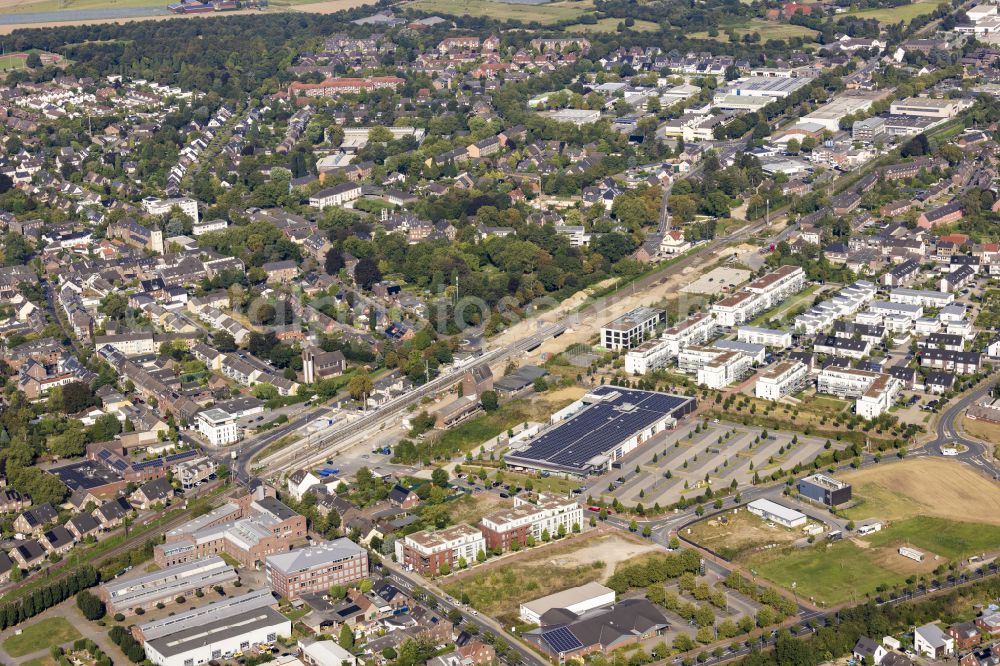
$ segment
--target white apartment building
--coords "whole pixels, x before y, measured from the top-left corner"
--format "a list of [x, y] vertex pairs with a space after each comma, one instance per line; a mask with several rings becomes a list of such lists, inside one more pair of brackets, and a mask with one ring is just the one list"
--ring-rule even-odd
[[95, 336], [95, 350], [99, 351], [106, 347], [112, 348], [127, 356], [132, 356], [157, 353], [158, 348], [152, 332], [141, 332], [128, 334]]
[[671, 357], [676, 357], [682, 348], [687, 346], [704, 344], [710, 339], [715, 327], [715, 322], [709, 313], [697, 313], [668, 328], [663, 332], [662, 339], [668, 346]]
[[536, 542], [542, 541], [544, 531], [554, 537], [561, 527], [566, 534], [570, 534], [575, 526], [581, 530], [584, 524], [583, 508], [574, 500], [552, 496], [541, 495], [536, 504], [516, 497], [514, 508], [500, 510], [482, 518], [481, 527], [488, 548], [508, 550], [515, 539], [523, 546], [530, 535]]
[[480, 529], [464, 524], [459, 524], [442, 530], [432, 531], [427, 530], [410, 534], [396, 541], [395, 548], [397, 561], [406, 568], [424, 573], [438, 573], [442, 565], [447, 564], [453, 571], [462, 557], [469, 563], [474, 563], [480, 550], [485, 551], [486, 542]]
[[192, 235], [196, 237], [207, 233], [225, 230], [228, 226], [228, 222], [223, 219], [211, 219], [195, 224], [192, 228]]
[[912, 322], [923, 316], [923, 306], [919, 304], [897, 302], [873, 301], [869, 306], [869, 310], [884, 317], [891, 315], [896, 315], [908, 317]]
[[843, 397], [855, 397], [855, 412], [865, 418], [872, 419], [887, 411], [893, 404], [904, 385], [901, 381], [889, 375], [852, 368], [838, 368], [828, 367], [820, 373], [817, 383], [817, 391]]
[[895, 303], [917, 305], [924, 307], [940, 308], [953, 303], [955, 299], [954, 294], [944, 291], [922, 290], [903, 288], [897, 288], [890, 291], [890, 302]]
[[741, 326], [738, 330], [738, 341], [748, 343], [759, 344], [769, 347], [784, 349], [791, 347], [792, 343], [792, 335], [790, 332], [753, 326]]
[[164, 199], [153, 197], [145, 197], [142, 202], [143, 207], [146, 212], [151, 215], [168, 215], [175, 206], [183, 213], [192, 219], [196, 225], [199, 221], [199, 215], [197, 201], [187, 197]]
[[678, 365], [681, 370], [688, 373], [696, 374], [698, 383], [710, 388], [723, 388], [746, 376], [751, 371], [753, 359], [747, 355], [737, 351], [711, 347], [693, 346], [683, 349], [678, 357]]
[[315, 208], [322, 210], [329, 206], [339, 206], [359, 198], [362, 193], [362, 188], [360, 184], [351, 182], [353, 183], [345, 183], [321, 190], [312, 195], [309, 200], [309, 205]]
[[745, 323], [766, 309], [761, 298], [757, 294], [745, 291], [740, 291], [715, 303], [711, 307], [711, 312], [717, 324], [722, 327], [732, 328]]
[[864, 418], [873, 419], [888, 411], [892, 406], [903, 387], [903, 382], [897, 378], [884, 374], [880, 374], [861, 396], [855, 401], [855, 412]]
[[646, 307], [638, 307], [601, 327], [601, 343], [607, 350], [618, 351], [630, 349], [651, 338], [655, 331], [656, 327], [665, 321], [666, 314], [663, 310]]
[[777, 363], [761, 372], [755, 387], [755, 396], [762, 399], [776, 401], [794, 392], [806, 382], [809, 373], [806, 365], [800, 361], [788, 360]]
[[[837, 319], [854, 315], [860, 311], [877, 294], [877, 288], [873, 283], [866, 281], [859, 281], [849, 286], [844, 288], [830, 299], [812, 307], [811, 309], [795, 318], [795, 332], [805, 334], [814, 335], [829, 328]], [[880, 320], [871, 323], [881, 324]]]
[[805, 274], [800, 266], [782, 266], [744, 286], [740, 291], [711, 305], [711, 313], [720, 327], [734, 327], [744, 324], [757, 315], [775, 306], [790, 296], [801, 291], [805, 284]]
[[199, 412], [196, 416], [199, 431], [206, 437], [212, 446], [223, 446], [238, 441], [241, 437], [242, 431], [237, 425], [237, 418], [225, 411], [217, 408], [212, 408]]
[[669, 345], [666, 341], [660, 339], [647, 341], [628, 351], [625, 356], [624, 367], [626, 373], [641, 375], [653, 370], [666, 367], [672, 357]]

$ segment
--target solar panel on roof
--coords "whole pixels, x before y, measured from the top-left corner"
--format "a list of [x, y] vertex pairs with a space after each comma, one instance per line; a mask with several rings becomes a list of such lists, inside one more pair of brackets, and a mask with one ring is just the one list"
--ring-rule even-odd
[[576, 650], [583, 647], [582, 643], [567, 627], [559, 627], [542, 633], [542, 638], [552, 647], [554, 651], [562, 653]]
[[127, 468], [127, 464], [123, 461], [119, 460], [114, 463], [114, 468], [120, 471], [125, 471]]

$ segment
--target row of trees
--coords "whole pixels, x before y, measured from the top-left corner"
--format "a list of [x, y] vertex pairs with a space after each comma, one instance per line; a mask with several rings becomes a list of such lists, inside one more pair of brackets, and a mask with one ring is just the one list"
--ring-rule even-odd
[[56, 605], [85, 589], [92, 587], [98, 583], [98, 574], [92, 567], [86, 566], [81, 568], [59, 581], [43, 587], [39, 587], [19, 600], [5, 604], [0, 610], [0, 629], [15, 626]]

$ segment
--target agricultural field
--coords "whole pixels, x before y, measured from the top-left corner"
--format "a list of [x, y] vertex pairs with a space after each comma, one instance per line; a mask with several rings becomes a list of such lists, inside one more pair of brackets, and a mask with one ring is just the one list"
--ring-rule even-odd
[[606, 534], [569, 537], [561, 543], [538, 547], [492, 564], [488, 563], [451, 577], [444, 586], [445, 591], [457, 598], [464, 593], [468, 595], [472, 606], [482, 612], [505, 621], [516, 620], [520, 603], [538, 598], [590, 582], [607, 580], [618, 566], [657, 550], [656, 546], [626, 538], [619, 534]]
[[3, 649], [12, 657], [19, 657], [74, 641], [82, 637], [79, 632], [67, 619], [60, 617], [52, 617], [24, 627], [20, 635], [14, 635], [3, 641]]
[[959, 462], [926, 458], [909, 460], [846, 473], [838, 477], [853, 485], [854, 506], [843, 511], [845, 517], [857, 521], [867, 519], [898, 521], [923, 516], [951, 519], [958, 515], [968, 522], [1000, 526], [1000, 491], [995, 484], [969, 467]]
[[890, 8], [868, 9], [845, 13], [841, 16], [841, 20], [846, 17], [871, 19], [875, 19], [885, 24], [894, 24], [902, 22], [907, 24], [916, 17], [933, 12], [939, 4], [931, 0], [925, 0]]
[[104, 9], [161, 8], [166, 4], [155, 0], [0, 0], [0, 14], [36, 13]]
[[717, 41], [728, 42], [729, 38], [727, 32], [730, 28], [741, 40], [746, 34], [759, 33], [762, 43], [770, 39], [783, 40], [795, 37], [801, 37], [806, 40], [811, 40], [816, 36], [817, 32], [803, 26], [759, 20], [755, 20], [746, 24], [726, 27], [720, 26], [718, 36], [710, 37], [707, 32], [700, 32], [692, 33], [691, 37], [695, 39], [713, 39]]
[[[564, 29], [567, 32], [578, 34], [588, 34], [617, 32], [618, 25], [622, 23], [622, 19], [612, 18], [603, 18], [592, 24], [581, 23], [569, 26]], [[650, 32], [658, 30], [659, 26], [655, 23], [648, 21], [640, 20], [636, 20], [634, 25], [626, 30], [640, 32]]]
[[553, 23], [575, 19], [592, 9], [592, 2], [588, 0], [567, 0], [539, 5], [515, 4], [486, 0], [475, 3], [469, 3], [462, 0], [416, 0], [407, 6], [424, 12], [457, 16], [487, 16], [499, 20], [515, 20], [526, 22]]

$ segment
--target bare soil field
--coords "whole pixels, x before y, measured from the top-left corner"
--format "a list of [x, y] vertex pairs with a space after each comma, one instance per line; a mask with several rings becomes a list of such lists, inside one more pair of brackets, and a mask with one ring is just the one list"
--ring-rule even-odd
[[724, 517], [728, 520], [725, 524], [715, 518], [701, 522], [682, 535], [686, 538], [731, 559], [755, 551], [764, 551], [776, 547], [788, 545], [804, 537], [801, 532], [778, 526], [770, 527], [760, 518], [742, 509], [738, 514], [729, 513]]
[[888, 520], [900, 520], [918, 516], [931, 516], [950, 519], [960, 515], [964, 521], [1000, 526], [1000, 491], [995, 484], [966, 465], [955, 461], [925, 458], [877, 466], [844, 474], [840, 477], [853, 485], [853, 493], [858, 505], [844, 512], [852, 519], [874, 518]]

